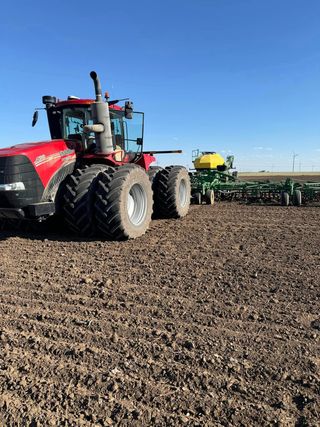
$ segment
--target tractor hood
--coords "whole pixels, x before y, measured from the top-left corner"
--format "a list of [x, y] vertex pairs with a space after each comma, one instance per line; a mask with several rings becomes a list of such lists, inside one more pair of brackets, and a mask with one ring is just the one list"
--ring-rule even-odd
[[30, 160], [36, 160], [36, 156], [41, 155], [46, 155], [63, 152], [60, 154], [65, 155], [65, 150], [68, 150], [74, 152], [74, 150], [69, 149], [64, 139], [59, 139], [57, 140], [52, 140], [36, 142], [19, 144], [13, 146], [0, 149], [0, 157], [5, 156], [24, 155], [30, 158]]
[[61, 139], [44, 141], [29, 143], [20, 144], [5, 148], [0, 149], [0, 158], [6, 158], [10, 157], [18, 159], [21, 159], [22, 156], [28, 159], [32, 163], [44, 186], [45, 187], [54, 173], [63, 166], [75, 161], [76, 157], [75, 150], [68, 146], [65, 140]]

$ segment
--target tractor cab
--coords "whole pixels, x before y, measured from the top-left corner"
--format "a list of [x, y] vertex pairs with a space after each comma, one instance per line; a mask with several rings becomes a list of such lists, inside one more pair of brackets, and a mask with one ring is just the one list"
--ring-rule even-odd
[[[87, 153], [98, 153], [95, 133], [86, 131], [85, 127], [94, 123], [92, 116], [92, 108], [93, 100], [70, 97], [65, 101], [60, 101], [51, 96], [44, 96], [43, 100], [47, 114], [50, 132], [52, 139], [63, 139], [68, 141], [69, 145], [78, 152]], [[144, 114], [140, 112], [132, 112], [132, 103], [126, 103], [124, 109], [117, 105], [109, 105], [109, 110], [113, 150], [113, 155], [116, 162], [131, 162], [142, 154], [144, 122]]]

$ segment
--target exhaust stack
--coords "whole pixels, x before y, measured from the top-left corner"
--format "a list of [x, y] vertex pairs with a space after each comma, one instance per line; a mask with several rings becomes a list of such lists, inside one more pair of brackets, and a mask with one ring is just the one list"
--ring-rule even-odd
[[98, 153], [109, 154], [114, 151], [113, 147], [111, 127], [109, 108], [108, 103], [103, 102], [102, 97], [101, 84], [96, 72], [92, 71], [90, 75], [94, 83], [96, 97], [95, 102], [91, 105], [92, 113], [93, 125], [87, 125], [83, 128], [85, 132], [94, 132], [96, 141], [97, 149]]

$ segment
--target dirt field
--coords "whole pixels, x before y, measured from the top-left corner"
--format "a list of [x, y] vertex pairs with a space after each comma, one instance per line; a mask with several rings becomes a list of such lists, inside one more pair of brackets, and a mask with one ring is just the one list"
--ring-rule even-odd
[[181, 221], [153, 221], [150, 231], [138, 240], [120, 243], [74, 239], [63, 233], [38, 235], [1, 232], [0, 303], [0, 426], [177, 426], [319, 426], [320, 414], [320, 249], [320, 207], [309, 207], [247, 206], [234, 203], [221, 203], [214, 206], [192, 206], [190, 215]]

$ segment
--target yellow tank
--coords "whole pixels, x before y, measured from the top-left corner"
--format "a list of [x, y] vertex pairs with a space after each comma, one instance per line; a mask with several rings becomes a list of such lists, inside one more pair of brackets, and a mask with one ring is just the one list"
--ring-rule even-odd
[[221, 166], [225, 164], [225, 160], [224, 159], [220, 154], [212, 152], [208, 153], [209, 152], [203, 152], [205, 153], [200, 153], [199, 157], [198, 157], [193, 161], [195, 169], [217, 169], [218, 166]]

